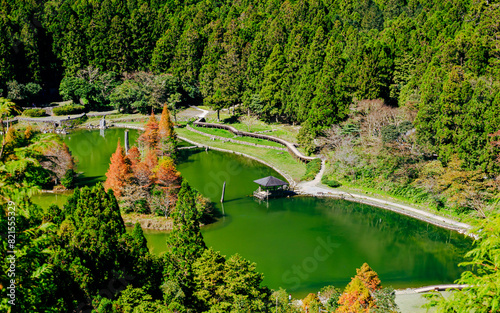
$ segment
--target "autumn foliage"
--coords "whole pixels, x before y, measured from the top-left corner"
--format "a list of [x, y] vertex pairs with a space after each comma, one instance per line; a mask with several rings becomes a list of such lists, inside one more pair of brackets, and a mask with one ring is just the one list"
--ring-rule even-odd
[[173, 125], [167, 105], [164, 105], [159, 124], [153, 112], [145, 126], [145, 130], [138, 140], [142, 147], [148, 150], [153, 150], [160, 156], [167, 156], [174, 157], [177, 143]]
[[180, 188], [181, 177], [172, 158], [175, 154], [176, 143], [174, 130], [167, 107], [165, 105], [159, 124], [153, 112], [145, 126], [145, 131], [138, 139], [140, 147], [131, 147], [126, 156], [120, 144], [111, 158], [111, 162], [104, 187], [113, 189], [115, 195], [121, 202], [126, 211], [131, 210], [142, 213], [155, 212], [167, 216], [171, 208], [175, 207], [178, 189]]
[[141, 144], [145, 146], [146, 149], [155, 150], [157, 149], [158, 145], [159, 138], [158, 135], [159, 126], [153, 111], [145, 127], [145, 131], [144, 132], [138, 139], [138, 140]]
[[364, 263], [361, 268], [356, 270], [357, 274], [347, 286], [344, 292], [340, 297], [338, 302], [340, 306], [337, 310], [337, 312], [348, 313], [369, 312], [371, 308], [376, 307], [376, 300], [373, 296], [374, 292], [381, 289], [380, 280], [377, 273], [366, 263]]
[[133, 168], [136, 165], [141, 161], [141, 155], [139, 149], [135, 146], [134, 146], [130, 148], [127, 154], [127, 156], [129, 159], [131, 163], [131, 167]]
[[106, 174], [107, 179], [104, 184], [106, 189], [112, 189], [116, 197], [119, 198], [122, 194], [125, 185], [129, 183], [131, 178], [131, 170], [130, 161], [125, 155], [124, 150], [119, 141], [115, 152], [111, 157], [111, 161], [110, 166]]
[[171, 121], [170, 113], [167, 107], [167, 105], [164, 105], [159, 125], [159, 130], [158, 134], [161, 139], [166, 139], [175, 136], [174, 131], [173, 124]]
[[163, 187], [169, 187], [173, 185], [180, 185], [180, 173], [176, 169], [174, 163], [172, 159], [161, 159], [156, 169], [156, 183]]

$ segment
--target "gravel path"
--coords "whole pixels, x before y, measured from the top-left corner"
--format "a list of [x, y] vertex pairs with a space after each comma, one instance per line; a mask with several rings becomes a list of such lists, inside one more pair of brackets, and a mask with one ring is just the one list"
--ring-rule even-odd
[[210, 111], [199, 108], [196, 106], [189, 106], [192, 108], [202, 111], [202, 113], [197, 116], [200, 118], [205, 118], [208, 114], [209, 112], [210, 114]]
[[[305, 195], [320, 197], [333, 197], [366, 204], [386, 209], [415, 218], [441, 227], [457, 231], [460, 233], [466, 233], [470, 231], [472, 227], [467, 224], [455, 221], [451, 219], [408, 206], [390, 201], [353, 193], [346, 192], [331, 188], [321, 184], [321, 179], [325, 171], [326, 160], [323, 158], [320, 172], [316, 176], [314, 180], [297, 184], [295, 189], [297, 193]], [[207, 110], [201, 109], [195, 106], [190, 106], [193, 108], [203, 112], [197, 116], [200, 117], [204, 117], [210, 112]], [[182, 139], [194, 144], [199, 145], [199, 144], [183, 138]], [[267, 165], [267, 162], [254, 158]], [[294, 182], [286, 176], [287, 180], [291, 183]], [[474, 237], [474, 233], [469, 235]]]
[[405, 205], [386, 200], [376, 198], [358, 194], [341, 191], [326, 186], [321, 183], [321, 178], [325, 169], [325, 161], [323, 158], [322, 163], [322, 167], [320, 171], [313, 181], [299, 183], [297, 187], [300, 194], [316, 196], [327, 196], [344, 199], [367, 204], [394, 211], [411, 217], [416, 218], [435, 225], [449, 229], [455, 230], [461, 233], [469, 232], [472, 227], [467, 224], [455, 221], [451, 219], [444, 217]]

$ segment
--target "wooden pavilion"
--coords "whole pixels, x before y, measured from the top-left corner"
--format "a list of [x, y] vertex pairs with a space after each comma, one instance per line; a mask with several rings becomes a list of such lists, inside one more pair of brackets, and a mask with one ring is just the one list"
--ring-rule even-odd
[[272, 176], [267, 177], [263, 178], [253, 181], [259, 185], [259, 189], [253, 192], [253, 196], [261, 200], [265, 200], [271, 198], [281, 197], [284, 196], [287, 189], [288, 183], [281, 180], [277, 178]]

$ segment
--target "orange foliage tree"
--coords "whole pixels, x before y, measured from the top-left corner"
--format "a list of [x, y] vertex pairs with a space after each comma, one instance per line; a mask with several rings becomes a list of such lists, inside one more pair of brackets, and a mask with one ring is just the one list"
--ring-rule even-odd
[[154, 112], [153, 111], [145, 127], [145, 131], [144, 132], [138, 139], [139, 142], [143, 144], [146, 148], [152, 150], [156, 150], [158, 147], [159, 138], [158, 135], [159, 127], [158, 123], [154, 114]]
[[380, 280], [377, 273], [366, 263], [364, 263], [361, 267], [360, 269], [356, 269], [357, 275], [356, 275], [370, 291], [371, 292], [381, 289]]
[[357, 274], [347, 286], [344, 292], [340, 297], [338, 302], [340, 306], [337, 310], [337, 312], [348, 313], [369, 312], [371, 308], [376, 307], [376, 300], [373, 296], [373, 293], [381, 289], [380, 280], [377, 273], [366, 263], [364, 263], [361, 268], [356, 270]]
[[351, 281], [347, 286], [344, 292], [340, 297], [338, 301], [340, 307], [335, 312], [348, 313], [354, 313], [369, 312], [370, 308], [373, 307], [373, 300], [369, 290], [358, 277], [354, 277]]
[[135, 146], [134, 146], [130, 148], [127, 154], [127, 156], [129, 159], [130, 160], [132, 169], [141, 161], [141, 155], [139, 149]]
[[158, 137], [159, 137], [158, 142], [159, 146], [158, 147], [160, 155], [175, 156], [176, 148], [177, 147], [176, 136], [174, 130], [173, 124], [171, 120], [171, 116], [166, 104], [165, 104], [163, 108], [162, 114], [160, 119]]
[[154, 183], [155, 179], [155, 175], [153, 170], [155, 169], [158, 163], [158, 158], [156, 154], [153, 150], [148, 150], [146, 156], [144, 160], [136, 164], [133, 168], [133, 172], [136, 179], [139, 185], [144, 188], [148, 188]]
[[173, 124], [171, 121], [170, 114], [166, 104], [165, 103], [161, 116], [159, 126], [159, 137], [162, 139], [168, 139], [174, 136], [175, 136]]
[[161, 186], [165, 187], [178, 186], [180, 183], [180, 173], [176, 169], [173, 160], [169, 158], [163, 158], [159, 163], [156, 170], [156, 183]]
[[112, 189], [116, 197], [121, 197], [124, 187], [129, 183], [132, 176], [131, 173], [131, 168], [130, 161], [125, 155], [124, 150], [119, 141], [118, 142], [117, 149], [112, 155], [110, 161], [111, 161], [110, 166], [106, 174], [107, 179], [104, 184], [106, 189]]

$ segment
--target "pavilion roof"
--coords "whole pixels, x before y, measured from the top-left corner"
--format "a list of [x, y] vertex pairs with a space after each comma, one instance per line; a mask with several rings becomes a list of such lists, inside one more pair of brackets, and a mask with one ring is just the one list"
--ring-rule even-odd
[[257, 180], [254, 180], [254, 182], [262, 186], [266, 187], [270, 187], [287, 185], [288, 183], [281, 180], [277, 178], [272, 176], [268, 176]]

